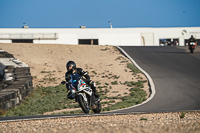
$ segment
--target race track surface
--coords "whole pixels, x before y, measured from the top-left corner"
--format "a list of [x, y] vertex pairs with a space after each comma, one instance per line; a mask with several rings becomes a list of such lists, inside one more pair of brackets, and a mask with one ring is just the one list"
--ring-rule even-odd
[[200, 110], [200, 47], [196, 48], [194, 54], [190, 54], [188, 49], [185, 47], [143, 47], [123, 46], [122, 49], [143, 69], [151, 76], [155, 85], [156, 93], [152, 100], [140, 106], [131, 108], [124, 110], [120, 110], [111, 113], [120, 113], [141, 112], [158, 112], [175, 111], [196, 110]]

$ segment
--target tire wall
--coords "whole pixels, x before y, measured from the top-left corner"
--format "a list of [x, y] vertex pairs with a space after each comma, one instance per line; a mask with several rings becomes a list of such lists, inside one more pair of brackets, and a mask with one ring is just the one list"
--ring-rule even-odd
[[0, 110], [4, 110], [15, 107], [18, 104], [28, 95], [33, 91], [32, 77], [30, 71], [30, 69], [27, 64], [26, 64], [15, 58], [14, 57], [13, 55], [1, 50], [0, 53]]

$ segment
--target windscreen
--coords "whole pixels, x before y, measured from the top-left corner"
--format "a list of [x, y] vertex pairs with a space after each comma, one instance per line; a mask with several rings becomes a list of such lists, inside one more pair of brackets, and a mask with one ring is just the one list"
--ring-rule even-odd
[[76, 86], [78, 86], [78, 82], [80, 77], [77, 73], [73, 73], [71, 76], [72, 81], [72, 85], [75, 87]]

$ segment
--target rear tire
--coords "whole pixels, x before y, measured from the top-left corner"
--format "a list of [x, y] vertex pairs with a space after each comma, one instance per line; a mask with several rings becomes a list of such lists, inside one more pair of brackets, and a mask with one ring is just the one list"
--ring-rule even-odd
[[89, 113], [89, 109], [87, 104], [84, 100], [82, 96], [83, 95], [78, 95], [78, 100], [79, 104], [82, 109], [84, 113]]
[[194, 48], [191, 48], [190, 51], [190, 53], [193, 53], [194, 52]]
[[96, 104], [96, 108], [94, 110], [93, 108], [94, 113], [100, 113], [101, 111], [101, 103], [100, 102]]

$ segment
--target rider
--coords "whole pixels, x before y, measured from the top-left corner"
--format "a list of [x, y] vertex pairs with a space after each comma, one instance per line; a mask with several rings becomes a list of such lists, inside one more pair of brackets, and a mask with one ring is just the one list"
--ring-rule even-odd
[[190, 43], [193, 42], [194, 42], [196, 46], [196, 40], [193, 36], [192, 34], [191, 37], [188, 42], [188, 46], [190, 46]]
[[[71, 78], [71, 74], [74, 73], [76, 73], [80, 76], [84, 76], [86, 79], [86, 83], [90, 86], [94, 93], [94, 96], [97, 98], [99, 98], [99, 94], [97, 93], [95, 84], [91, 79], [90, 81], [90, 76], [81, 68], [76, 68], [76, 63], [73, 61], [68, 61], [66, 65], [67, 71], [65, 75], [65, 80], [66, 80], [65, 84], [66, 82], [66, 87], [68, 90], [69, 92], [69, 82]], [[70, 95], [68, 92], [68, 96]], [[63, 81], [62, 84], [64, 84]]]

